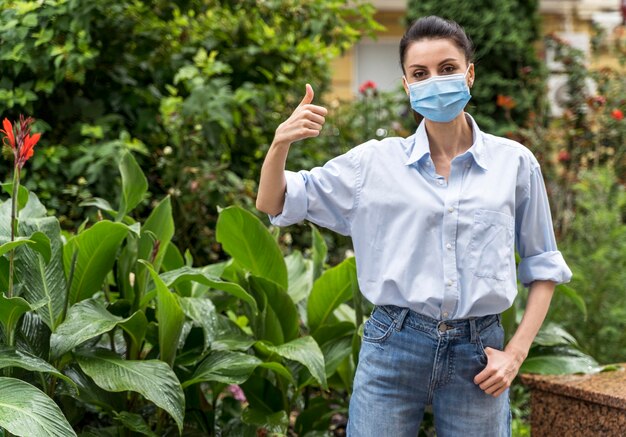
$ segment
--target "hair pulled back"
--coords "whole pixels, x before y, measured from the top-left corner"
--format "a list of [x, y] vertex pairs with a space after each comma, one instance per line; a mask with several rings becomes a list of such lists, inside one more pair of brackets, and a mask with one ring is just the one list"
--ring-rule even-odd
[[449, 39], [463, 52], [467, 61], [472, 63], [474, 54], [474, 47], [471, 40], [460, 25], [454, 21], [445, 19], [438, 16], [428, 16], [417, 19], [413, 22], [405, 33], [400, 42], [400, 64], [404, 73], [404, 62], [407, 49], [414, 42], [425, 39]]

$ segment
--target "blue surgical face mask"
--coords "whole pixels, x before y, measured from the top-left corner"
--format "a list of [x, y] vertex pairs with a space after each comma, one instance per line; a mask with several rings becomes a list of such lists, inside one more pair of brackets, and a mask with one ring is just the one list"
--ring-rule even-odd
[[449, 122], [458, 116], [471, 98], [469, 88], [466, 81], [466, 77], [469, 70], [469, 65], [466, 72], [452, 75], [436, 76], [423, 81], [415, 82], [408, 84], [411, 108], [429, 120], [437, 122]]

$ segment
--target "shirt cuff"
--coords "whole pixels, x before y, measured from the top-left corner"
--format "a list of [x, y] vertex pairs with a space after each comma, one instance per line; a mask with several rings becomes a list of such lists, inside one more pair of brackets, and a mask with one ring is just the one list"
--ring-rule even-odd
[[572, 272], [567, 265], [560, 251], [551, 251], [528, 257], [522, 259], [518, 267], [519, 279], [525, 287], [529, 287], [532, 282], [538, 280], [547, 280], [552, 281], [558, 284], [569, 282], [572, 276]]
[[298, 173], [289, 171], [285, 171], [286, 187], [285, 199], [282, 212], [274, 216], [269, 214], [270, 224], [277, 226], [288, 226], [303, 221], [307, 215], [307, 196], [305, 182], [302, 176]]

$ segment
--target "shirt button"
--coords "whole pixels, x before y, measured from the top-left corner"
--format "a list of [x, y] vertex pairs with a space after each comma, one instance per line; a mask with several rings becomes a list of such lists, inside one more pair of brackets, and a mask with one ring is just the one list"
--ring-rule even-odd
[[426, 161], [426, 165], [429, 166], [431, 166], [431, 162], [430, 161]]
[[443, 315], [443, 317], [448, 317], [448, 312], [445, 312], [441, 315]]
[[447, 283], [448, 286], [450, 286], [454, 283], [453, 282], [452, 280], [448, 280]]
[[449, 210], [447, 211], [451, 213], [454, 212], [454, 207], [450, 207], [447, 209]]
[[470, 168], [471, 167], [471, 163], [467, 163], [465, 166], [466, 168]]
[[449, 242], [447, 245], [446, 243], [446, 248], [450, 250], [451, 248], [452, 250], [452, 246]]
[[445, 184], [444, 183], [444, 181], [440, 179], [439, 181], [438, 179], [438, 184], [441, 185]]

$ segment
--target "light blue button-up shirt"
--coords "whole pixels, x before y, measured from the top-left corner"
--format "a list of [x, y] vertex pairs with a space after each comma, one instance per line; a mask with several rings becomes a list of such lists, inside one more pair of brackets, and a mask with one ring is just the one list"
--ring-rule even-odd
[[558, 283], [569, 282], [571, 273], [556, 245], [547, 195], [538, 161], [528, 149], [516, 142], [481, 132], [472, 118], [466, 115], [473, 129], [473, 144], [467, 151], [452, 160], [448, 180], [437, 174], [431, 157], [425, 123], [421, 124], [414, 135], [407, 138], [390, 138], [369, 141], [311, 171], [285, 172], [287, 187], [283, 212], [270, 218], [273, 225], [284, 226], [306, 220], [352, 238], [356, 260], [359, 285], [364, 296], [373, 304], [405, 307], [436, 319], [467, 318], [501, 313], [511, 305], [517, 293], [515, 255], [515, 246], [521, 259], [518, 269], [519, 279], [525, 286], [536, 280], [550, 280]]

